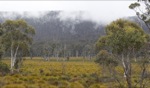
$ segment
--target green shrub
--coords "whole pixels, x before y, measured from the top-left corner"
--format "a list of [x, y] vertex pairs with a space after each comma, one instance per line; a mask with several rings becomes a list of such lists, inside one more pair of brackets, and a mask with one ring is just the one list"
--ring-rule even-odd
[[2, 62], [0, 62], [0, 73], [3, 75], [10, 72], [8, 65]]
[[117, 66], [118, 64], [119, 63], [115, 60], [115, 56], [112, 54], [111, 54], [106, 50], [102, 50], [97, 54], [96, 58], [97, 57], [95, 61], [97, 63], [101, 65], [102, 65], [109, 66], [107, 65]]

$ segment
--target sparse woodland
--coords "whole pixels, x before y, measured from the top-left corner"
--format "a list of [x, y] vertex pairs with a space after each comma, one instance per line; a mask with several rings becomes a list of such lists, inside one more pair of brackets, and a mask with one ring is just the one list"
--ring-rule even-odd
[[[2, 17], [0, 13], [0, 88], [149, 88], [150, 86], [150, 21], [150, 4], [149, 0], [138, 0], [138, 1], [129, 5], [129, 9], [135, 11], [137, 17], [125, 18], [116, 19], [107, 25], [102, 24], [98, 24], [92, 21], [88, 20], [82, 20], [78, 19], [74, 20], [70, 19], [65, 20], [61, 20], [58, 16], [62, 11], [52, 11], [40, 18], [29, 18], [23, 17], [20, 19], [19, 15], [12, 19]], [[145, 5], [144, 12], [140, 9], [141, 4]]]

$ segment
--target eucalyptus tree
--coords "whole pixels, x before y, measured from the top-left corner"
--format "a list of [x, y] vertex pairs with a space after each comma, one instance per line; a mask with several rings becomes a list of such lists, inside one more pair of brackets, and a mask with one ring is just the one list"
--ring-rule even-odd
[[35, 33], [35, 31], [33, 27], [28, 24], [23, 20], [19, 19], [20, 20], [6, 20], [3, 24], [2, 22], [2, 27], [4, 32], [3, 37], [3, 42], [5, 46], [6, 50], [9, 50], [11, 55], [10, 54], [11, 58], [11, 71], [13, 72], [15, 64], [17, 64], [16, 62], [17, 60], [18, 52], [20, 52], [24, 53], [25, 50], [29, 48], [29, 46], [32, 42], [32, 38]]
[[[106, 36], [103, 37], [99, 39], [96, 45], [99, 47], [103, 47], [103, 49], [107, 49], [109, 52], [114, 54], [117, 55], [118, 59], [118, 60], [123, 68], [124, 72], [124, 76], [126, 80], [128, 87], [128, 88], [132, 88], [132, 80], [131, 82], [132, 74], [132, 66], [131, 64], [133, 53], [140, 50], [143, 46], [145, 44], [148, 42], [148, 35], [144, 33], [144, 31], [136, 24], [132, 22], [125, 20], [121, 19], [117, 19], [119, 20], [114, 21], [108, 25], [107, 24], [106, 31]], [[110, 48], [106, 48], [106, 46], [108, 47]]]
[[[143, 21], [148, 28], [150, 32], [150, 1], [148, 0], [137, 0], [137, 2], [130, 4], [129, 8], [135, 11], [136, 14], [139, 19]], [[143, 8], [144, 6], [144, 10]]]

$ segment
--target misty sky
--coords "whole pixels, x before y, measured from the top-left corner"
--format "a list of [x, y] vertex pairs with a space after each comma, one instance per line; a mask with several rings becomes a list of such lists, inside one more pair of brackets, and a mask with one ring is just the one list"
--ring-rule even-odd
[[[40, 12], [56, 10], [61, 10], [65, 11], [62, 15], [65, 17], [74, 17], [76, 15], [82, 14], [82, 17], [85, 19], [92, 19], [98, 21], [102, 20], [106, 22], [108, 22], [114, 20], [118, 18], [130, 16], [134, 16], [135, 14], [136, 13], [128, 8], [128, 6], [132, 3], [137, 1], [135, 0], [129, 1], [117, 1], [113, 0], [115, 1], [0, 1], [0, 11], [14, 11], [22, 13], [24, 11], [30, 11], [32, 15], [37, 15], [39, 14], [35, 12], [41, 11]], [[83, 12], [85, 13], [82, 13]]]

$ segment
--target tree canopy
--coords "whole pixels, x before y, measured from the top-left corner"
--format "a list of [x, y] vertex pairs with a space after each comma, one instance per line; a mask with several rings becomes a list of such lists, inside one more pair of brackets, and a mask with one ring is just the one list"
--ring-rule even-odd
[[36, 34], [35, 33], [34, 28], [26, 23], [24, 20], [6, 20], [5, 22], [1, 24], [1, 28], [3, 31], [2, 39], [2, 43], [5, 48], [5, 50], [6, 50], [10, 51], [11, 61], [11, 69], [13, 69], [16, 62], [18, 56], [21, 57], [22, 57], [25, 52], [25, 51], [29, 49], [29, 46], [32, 42], [32, 35]]
[[107, 25], [106, 30], [106, 36], [101, 37], [97, 43], [97, 45], [100, 49], [100, 47], [105, 47], [105, 46], [109, 47], [109, 51], [111, 51], [113, 53], [119, 54], [123, 53], [127, 53], [127, 52], [131, 53], [134, 49], [134, 51], [140, 49], [143, 45], [144, 44], [146, 43], [148, 38], [148, 34], [145, 34], [143, 30], [136, 24], [132, 22], [126, 20], [120, 19], [117, 20], [112, 22], [111, 24]]
[[[117, 56], [116, 59], [120, 62], [121, 62], [124, 72], [125, 77], [128, 87], [128, 88], [132, 88], [132, 83], [131, 79], [132, 73], [132, 68], [131, 64], [132, 56], [136, 55], [135, 54], [135, 52], [139, 51], [148, 41], [149, 36], [136, 24], [127, 20], [119, 19], [115, 21], [114, 21], [108, 25], [107, 24], [106, 31], [106, 35], [102, 37], [97, 41], [96, 46], [100, 49], [105, 49], [109, 51], [109, 53], [104, 52], [105, 51], [98, 53], [99, 59], [97, 59], [101, 62], [102, 62], [101, 59], [108, 58], [109, 54], [110, 53], [111, 53]], [[102, 56], [99, 56], [100, 55]]]

